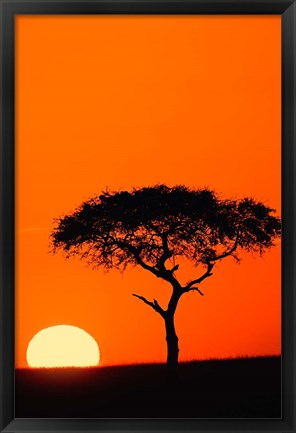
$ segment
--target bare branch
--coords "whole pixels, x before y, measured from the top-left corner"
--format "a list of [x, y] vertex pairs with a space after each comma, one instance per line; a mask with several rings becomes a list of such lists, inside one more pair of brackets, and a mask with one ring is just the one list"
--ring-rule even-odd
[[120, 247], [128, 249], [132, 254], [136, 260], [138, 264], [146, 270], [150, 271], [152, 273], [158, 277], [161, 277], [160, 272], [155, 269], [155, 268], [151, 266], [146, 263], [141, 259], [139, 251], [133, 246], [127, 243], [122, 242], [118, 242], [118, 244]]
[[178, 270], [179, 266], [178, 264], [176, 265], [171, 269], [170, 268], [169, 272], [173, 273]]
[[200, 284], [203, 280], [211, 276], [212, 274], [211, 272], [214, 266], [214, 263], [207, 262], [207, 269], [205, 273], [200, 277], [188, 283], [183, 290], [185, 292], [189, 291], [190, 288], [196, 284]]
[[160, 235], [162, 242], [163, 253], [160, 258], [159, 261], [158, 265], [160, 270], [165, 270], [165, 264], [166, 260], [172, 257], [172, 253], [168, 245], [168, 234], [163, 234], [165, 233], [161, 234]]
[[203, 294], [198, 287], [192, 287], [188, 289], [183, 292], [197, 291], [201, 296], [204, 296], [204, 292]]
[[162, 309], [158, 303], [157, 300], [154, 299], [153, 302], [149, 301], [144, 297], [137, 294], [131, 294], [134, 296], [138, 298], [143, 301], [143, 302], [151, 307], [158, 313], [163, 317], [165, 316], [165, 310]]
[[234, 243], [230, 250], [226, 251], [223, 253], [219, 255], [214, 257], [210, 257], [207, 261], [207, 269], [205, 273], [200, 277], [194, 280], [193, 280], [186, 285], [184, 289], [184, 292], [188, 291], [192, 286], [196, 284], [200, 284], [203, 280], [211, 276], [212, 274], [211, 272], [215, 264], [216, 263], [211, 263], [220, 260], [232, 254], [236, 249], [238, 245], [239, 236], [239, 232], [238, 232]]
[[224, 258], [232, 254], [236, 249], [238, 245], [239, 236], [239, 232], [238, 231], [236, 238], [236, 239], [233, 246], [232, 246], [230, 250], [226, 251], [220, 255], [218, 256], [212, 257], [208, 260], [211, 261], [216, 261]]
[[144, 262], [140, 256], [140, 254], [139, 250], [135, 247], [127, 243], [121, 241], [117, 244], [122, 248], [126, 248], [133, 256], [139, 265], [146, 270], [148, 270], [159, 278], [161, 278], [168, 282], [174, 287], [180, 287], [180, 283], [178, 281], [173, 275], [171, 271], [166, 269], [164, 265], [162, 269], [157, 269], [154, 267], [149, 265], [145, 262]]

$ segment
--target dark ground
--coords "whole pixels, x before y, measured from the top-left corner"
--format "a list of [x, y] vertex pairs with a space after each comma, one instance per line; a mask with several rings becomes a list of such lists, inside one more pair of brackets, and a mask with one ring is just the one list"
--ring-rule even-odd
[[279, 357], [267, 357], [265, 358], [251, 358], [227, 360], [198, 361], [179, 364], [178, 377], [170, 377], [165, 366], [159, 364], [89, 368], [29, 369], [16, 370], [16, 418], [36, 417], [73, 418], [85, 417], [98, 418], [281, 418], [281, 361]]

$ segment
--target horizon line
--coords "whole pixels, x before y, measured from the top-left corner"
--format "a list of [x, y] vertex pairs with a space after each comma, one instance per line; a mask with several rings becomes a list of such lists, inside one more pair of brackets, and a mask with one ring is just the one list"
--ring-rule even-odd
[[[155, 365], [162, 366], [166, 366], [166, 362], [157, 361], [153, 362], [141, 362], [127, 363], [109, 364], [99, 363], [98, 365], [84, 366], [57, 366], [49, 367], [45, 366], [43, 367], [39, 367], [21, 366], [15, 367], [15, 370], [38, 370], [69, 369], [79, 369], [79, 370], [108, 368], [125, 367], [135, 367]], [[186, 360], [179, 361], [179, 364], [185, 364], [201, 362], [229, 361], [242, 360], [249, 360], [269, 358], [279, 358], [283, 355], [281, 353], [279, 354], [251, 355], [236, 356], [230, 357], [225, 357], [221, 358], [215, 357], [196, 359]]]

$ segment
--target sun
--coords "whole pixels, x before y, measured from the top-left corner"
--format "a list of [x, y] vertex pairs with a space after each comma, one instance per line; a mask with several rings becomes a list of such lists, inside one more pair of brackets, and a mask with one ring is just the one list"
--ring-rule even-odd
[[97, 366], [100, 361], [100, 356], [99, 347], [95, 339], [85, 331], [79, 327], [67, 325], [58, 325], [43, 329], [35, 334], [28, 345], [26, 356], [28, 365], [33, 368], [71, 367], [84, 367]]

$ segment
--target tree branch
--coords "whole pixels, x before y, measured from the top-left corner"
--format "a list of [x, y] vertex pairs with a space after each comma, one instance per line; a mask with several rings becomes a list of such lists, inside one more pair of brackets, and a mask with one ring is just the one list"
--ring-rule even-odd
[[169, 272], [173, 273], [178, 270], [179, 266], [178, 264], [176, 265], [171, 269], [169, 269]]
[[160, 270], [165, 270], [165, 264], [166, 260], [172, 257], [172, 253], [168, 246], [168, 234], [164, 234], [164, 233], [159, 235], [162, 241], [163, 254], [160, 257], [158, 265]]
[[[148, 270], [159, 278], [161, 278], [168, 282], [174, 287], [180, 287], [180, 283], [178, 281], [173, 275], [173, 274], [172, 270], [168, 270], [164, 265], [161, 267], [159, 266], [157, 270], [155, 267], [149, 265], [143, 261], [137, 248], [127, 243], [121, 241], [117, 244], [122, 248], [126, 248], [133, 256], [139, 265], [146, 270]], [[176, 270], [176, 267], [174, 267], [173, 270]]]
[[153, 302], [149, 301], [144, 297], [137, 294], [132, 294], [133, 296], [138, 298], [143, 301], [143, 302], [151, 307], [158, 313], [163, 317], [165, 316], [165, 312], [160, 306], [157, 301], [157, 300], [154, 299]]
[[160, 272], [155, 269], [155, 268], [151, 266], [146, 263], [141, 259], [139, 251], [133, 246], [127, 243], [122, 242], [118, 242], [118, 244], [121, 248], [125, 248], [129, 250], [132, 254], [140, 266], [149, 271], [158, 277], [161, 277]]
[[214, 263], [207, 262], [207, 269], [205, 273], [200, 277], [188, 283], [187, 284], [183, 290], [184, 292], [188, 292], [192, 286], [196, 285], [194, 284], [199, 284], [205, 279], [211, 276], [212, 274], [211, 272], [214, 266]]
[[238, 245], [239, 236], [239, 232], [238, 231], [236, 238], [236, 239], [233, 246], [232, 246], [230, 250], [226, 251], [220, 255], [218, 256], [212, 257], [208, 260], [211, 261], [216, 261], [224, 258], [232, 254], [236, 249]]
[[203, 294], [198, 287], [192, 287], [186, 290], [185, 291], [185, 292], [196, 291], [202, 296], [204, 296], [204, 292]]
[[207, 262], [207, 269], [205, 273], [200, 277], [188, 283], [183, 290], [185, 292], [190, 291], [187, 289], [189, 289], [196, 284], [200, 284], [203, 280], [211, 276], [212, 274], [211, 272], [215, 264], [216, 263], [211, 263], [220, 260], [232, 254], [236, 249], [238, 245], [239, 236], [239, 232], [238, 231], [234, 244], [231, 248], [231, 249], [217, 256], [208, 258], [206, 264]]

